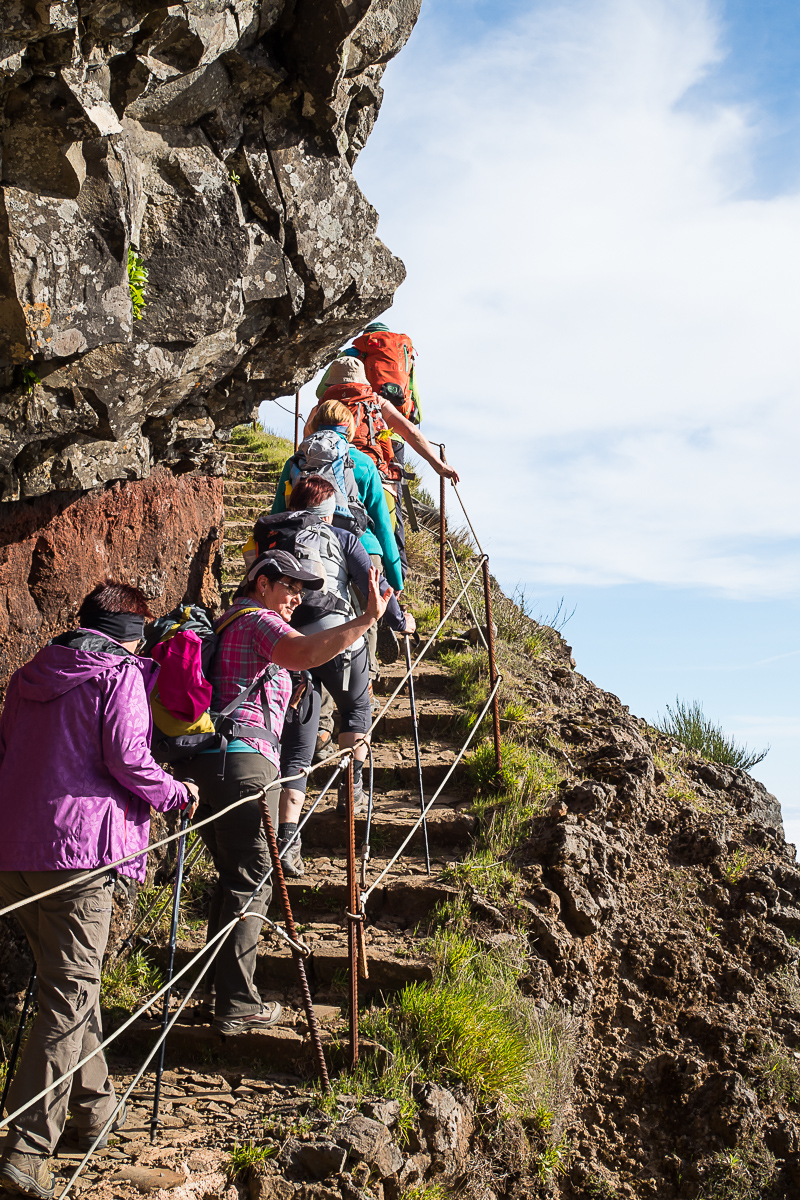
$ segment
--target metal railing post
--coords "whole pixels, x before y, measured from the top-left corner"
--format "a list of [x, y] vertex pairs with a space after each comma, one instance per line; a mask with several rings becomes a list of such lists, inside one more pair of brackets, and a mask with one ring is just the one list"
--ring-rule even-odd
[[[299, 941], [294, 921], [274, 829], [267, 801], [266, 792], [263, 792], [259, 802], [263, 825], [272, 863], [274, 883], [278, 891], [287, 932], [294, 943]], [[292, 955], [294, 960], [304, 1007], [321, 1082], [325, 1092], [329, 1093], [331, 1089], [321, 1039], [320, 1031], [308, 983], [302, 954], [292, 945]]]
[[[445, 480], [444, 476], [440, 476], [440, 620], [443, 620], [446, 609], [446, 503]], [[442, 462], [446, 462], [445, 455], [445, 446], [443, 442], [440, 446], [440, 458]]]
[[294, 428], [294, 450], [297, 451], [299, 443], [299, 407], [300, 393], [298, 389], [295, 394], [295, 405]]
[[[488, 559], [484, 558], [482, 567], [483, 575], [486, 627], [490, 675], [490, 686], [494, 687], [498, 676], [495, 659], [494, 632], [491, 595], [491, 586]], [[501, 740], [498, 695], [496, 691], [492, 700], [493, 731], [495, 751], [496, 770], [499, 781], [502, 769]]]
[[349, 1008], [351, 1065], [355, 1066], [358, 1060], [359, 1051], [358, 1014], [358, 940], [356, 926], [359, 918], [357, 914], [358, 900], [355, 847], [354, 783], [353, 758], [351, 757], [348, 767], [347, 780], [347, 806], [348, 848], [347, 868], [349, 981], [350, 985]]

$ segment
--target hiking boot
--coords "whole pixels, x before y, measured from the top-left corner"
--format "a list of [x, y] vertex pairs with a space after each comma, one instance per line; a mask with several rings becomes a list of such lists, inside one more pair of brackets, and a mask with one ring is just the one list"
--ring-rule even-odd
[[324, 761], [333, 755], [336, 751], [337, 747], [329, 730], [321, 729], [317, 736], [313, 761], [315, 763]]
[[[368, 808], [368, 797], [363, 786], [363, 780], [360, 778], [354, 781], [354, 816], [366, 816]], [[339, 782], [336, 811], [336, 815], [345, 820], [347, 816], [347, 779], [345, 778]]]
[[400, 656], [400, 647], [399, 638], [382, 621], [378, 623], [377, 638], [377, 656], [382, 664], [387, 665], [395, 663]]
[[212, 1026], [218, 1033], [229, 1034], [250, 1029], [266, 1029], [276, 1024], [282, 1016], [282, 1006], [276, 1002], [268, 1002], [263, 1004], [262, 1009], [258, 1012], [241, 1017], [226, 1018], [215, 1018]]
[[293, 878], [297, 878], [303, 876], [305, 872], [304, 864], [301, 855], [301, 840], [298, 836], [292, 844], [288, 851], [284, 855], [283, 851], [290, 839], [277, 838], [277, 843], [279, 854], [281, 858], [284, 875]]
[[[127, 1108], [124, 1102], [122, 1108], [103, 1137], [94, 1149], [102, 1149], [107, 1146], [109, 1137], [125, 1126], [127, 1119]], [[93, 1147], [95, 1139], [104, 1125], [99, 1125], [93, 1133], [91, 1130], [80, 1133], [78, 1137], [78, 1150], [86, 1151]]]
[[48, 1158], [13, 1150], [5, 1151], [0, 1162], [0, 1182], [11, 1190], [24, 1195], [36, 1197], [40, 1200], [50, 1200], [54, 1196], [55, 1186], [54, 1178], [47, 1167]]

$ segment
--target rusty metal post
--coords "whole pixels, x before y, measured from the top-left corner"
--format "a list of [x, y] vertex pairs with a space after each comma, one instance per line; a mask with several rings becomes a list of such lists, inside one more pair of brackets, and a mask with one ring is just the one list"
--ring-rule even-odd
[[[266, 798], [265, 791], [259, 801], [260, 810], [273, 868], [273, 876], [280, 900], [287, 933], [294, 943], [298, 941], [298, 936], [294, 921], [273, 825]], [[330, 1093], [331, 1089], [321, 1039], [319, 1026], [314, 1008], [308, 983], [302, 954], [293, 946], [292, 951], [307, 1020], [317, 1063], [320, 1080], [325, 1091]]]
[[[486, 628], [490, 674], [490, 686], [494, 687], [498, 676], [495, 659], [494, 632], [491, 595], [491, 587], [488, 561], [485, 557], [482, 564], [485, 606]], [[502, 769], [501, 740], [498, 693], [496, 691], [492, 703], [493, 731], [495, 750], [496, 770], [499, 781]]]
[[356, 926], [359, 922], [355, 848], [353, 772], [353, 761], [352, 756], [348, 765], [347, 782], [347, 816], [348, 840], [347, 847], [348, 943], [350, 990], [350, 1023], [351, 1065], [355, 1066], [358, 1060], [358, 939]]
[[[440, 475], [440, 621], [444, 620], [446, 608], [446, 513], [445, 478]], [[446, 462], [445, 455], [445, 447], [443, 442], [440, 446], [440, 458], [442, 462]]]
[[296, 452], [299, 444], [299, 405], [300, 395], [299, 391], [296, 391], [295, 398], [295, 412], [294, 435], [294, 448]]

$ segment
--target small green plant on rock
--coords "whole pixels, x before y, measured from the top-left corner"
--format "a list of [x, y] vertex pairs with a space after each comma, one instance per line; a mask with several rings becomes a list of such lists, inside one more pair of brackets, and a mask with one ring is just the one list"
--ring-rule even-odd
[[738, 849], [731, 857], [725, 865], [724, 872], [727, 879], [732, 883], [736, 883], [746, 871], [750, 860], [750, 856], [748, 852], [742, 849]]
[[247, 1144], [240, 1145], [237, 1140], [229, 1153], [226, 1168], [227, 1177], [232, 1180], [241, 1172], [260, 1168], [268, 1159], [276, 1155], [278, 1149], [273, 1145], [256, 1145], [251, 1138]]
[[145, 268], [143, 259], [129, 246], [127, 262], [127, 272], [134, 319], [142, 320], [143, 311], [146, 306], [145, 295], [146, 286], [149, 278], [149, 271]]
[[775, 1159], [764, 1146], [753, 1141], [733, 1148], [724, 1150], [713, 1155], [707, 1170], [707, 1181], [699, 1193], [698, 1200], [763, 1200], [769, 1193], [769, 1186], [774, 1177], [776, 1168]]
[[403, 1196], [405, 1200], [447, 1200], [451, 1193], [446, 1190], [440, 1183], [434, 1183], [430, 1184], [422, 1184], [416, 1185], [404, 1191]]
[[548, 1184], [557, 1176], [566, 1172], [571, 1150], [570, 1144], [564, 1135], [559, 1142], [548, 1145], [539, 1153], [534, 1156], [533, 1162], [540, 1180], [543, 1184]]
[[101, 979], [101, 1004], [108, 1009], [120, 1008], [130, 1012], [160, 988], [163, 981], [160, 971], [150, 963], [142, 951], [136, 951], [123, 961], [119, 960], [105, 969]]
[[768, 1043], [756, 1060], [757, 1071], [753, 1081], [755, 1090], [761, 1103], [795, 1104], [800, 1098], [800, 1062], [784, 1049], [773, 1043]]
[[662, 734], [679, 742], [707, 760], [729, 766], [748, 770], [766, 757], [769, 747], [761, 751], [750, 751], [746, 745], [740, 745], [731, 737], [705, 717], [701, 704], [696, 700], [690, 704], [676, 698], [674, 709], [666, 705], [666, 717], [657, 719], [655, 724]]
[[27, 395], [31, 395], [35, 386], [41, 384], [41, 380], [35, 369], [31, 365], [26, 365], [22, 371], [22, 380]]

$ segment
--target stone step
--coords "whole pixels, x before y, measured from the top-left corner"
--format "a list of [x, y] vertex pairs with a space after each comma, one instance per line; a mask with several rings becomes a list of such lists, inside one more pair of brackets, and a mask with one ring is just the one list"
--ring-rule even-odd
[[[305, 1029], [305, 1022], [294, 1026], [278, 1024], [270, 1029], [250, 1030], [227, 1035], [220, 1034], [201, 1018], [199, 1006], [192, 1007], [192, 1001], [173, 1027], [167, 1040], [166, 1055], [169, 1064], [186, 1057], [190, 1062], [209, 1062], [220, 1056], [258, 1065], [275, 1074], [312, 1075], [314, 1061], [312, 1045]], [[141, 1019], [131, 1026], [125, 1035], [126, 1045], [141, 1053], [150, 1048], [160, 1032], [160, 1021]], [[329, 1013], [338, 1013], [338, 1007], [314, 1004], [321, 1027], [321, 1039], [330, 1068], [338, 1062], [338, 1041], [325, 1026], [330, 1020]], [[140, 1103], [148, 1111], [129, 1123], [121, 1133], [123, 1138], [135, 1137], [141, 1128], [149, 1135], [148, 1115], [152, 1105], [152, 1092], [143, 1094]], [[168, 1087], [167, 1096], [161, 1108], [169, 1119], [171, 1105], [186, 1105], [186, 1100], [177, 1096], [171, 1099]], [[215, 1098], [215, 1104], [233, 1108], [234, 1093], [220, 1093]], [[204, 1118], [213, 1125], [219, 1118], [215, 1113]], [[191, 1020], [196, 1012], [196, 1021]]]
[[225, 503], [235, 503], [240, 499], [256, 503], [275, 489], [260, 489], [247, 480], [226, 476], [223, 480]]
[[270, 461], [261, 454], [257, 452], [247, 452], [237, 447], [232, 451], [228, 451], [227, 456], [229, 461], [247, 465], [258, 464], [272, 471], [278, 475], [282, 469], [284, 463], [278, 464]]
[[[446, 669], [432, 657], [430, 650], [427, 656], [419, 663], [414, 672], [415, 695], [419, 697], [423, 695], [443, 697], [449, 697], [452, 693], [453, 682], [452, 677]], [[390, 695], [400, 682], [406, 672], [404, 651], [401, 645], [401, 654], [396, 662], [382, 667], [380, 679], [373, 685], [377, 699]], [[407, 684], [403, 684], [403, 690], [397, 698], [407, 695]], [[412, 663], [418, 653], [412, 645]]]
[[250, 505], [225, 503], [225, 523], [248, 523], [251, 529], [258, 517], [269, 511], [263, 499], [259, 498], [257, 502]]
[[[401, 846], [420, 813], [417, 791], [399, 789], [388, 793], [376, 793], [373, 803], [373, 817], [370, 838], [373, 864], [380, 864], [381, 856], [390, 855]], [[304, 858], [310, 856], [320, 874], [320, 880], [334, 880], [347, 846], [346, 822], [335, 813], [336, 795], [329, 793], [305, 826], [302, 835]], [[429, 843], [432, 855], [449, 859], [470, 845], [476, 826], [476, 819], [466, 811], [470, 800], [453, 789], [442, 793], [428, 815], [427, 820]], [[422, 833], [417, 831], [404, 856], [405, 871], [410, 879], [424, 874], [424, 861], [413, 858], [422, 854]], [[357, 816], [355, 824], [356, 846], [360, 849], [366, 833], [366, 818]], [[315, 778], [324, 782], [331, 776], [322, 768]], [[373, 878], [381, 867], [377, 865], [368, 875]], [[334, 856], [329, 865], [322, 860]], [[327, 856], [319, 853], [327, 849]]]
[[[406, 945], [406, 940], [397, 935], [382, 938], [377, 942], [366, 929], [369, 979], [359, 981], [359, 994], [387, 993], [399, 990], [409, 982], [429, 980], [433, 975], [430, 959]], [[342, 927], [331, 925], [330, 930], [318, 933], [312, 928], [297, 932], [312, 951], [306, 962], [306, 970], [312, 997], [327, 993], [331, 987], [345, 986], [349, 963], [347, 930]], [[259, 942], [254, 980], [261, 993], [266, 997], [282, 999], [291, 995], [297, 986], [297, 975], [290, 946], [267, 927], [268, 934]], [[203, 943], [198, 941], [197, 946], [178, 945], [175, 954], [175, 969], [180, 970]], [[166, 968], [167, 950], [159, 948], [151, 951], [150, 958], [162, 971]]]
[[229, 462], [228, 471], [228, 478], [248, 484], [250, 490], [260, 491], [267, 488], [274, 491], [279, 476], [268, 468], [254, 464], [250, 466], [243, 464]]
[[[446, 699], [438, 697], [430, 698], [421, 692], [418, 697], [415, 690], [418, 726], [421, 737], [443, 734], [452, 728], [457, 715], [452, 706]], [[413, 725], [409, 700], [402, 692], [394, 701], [391, 707], [375, 728], [376, 739], [393, 738], [412, 733]]]

